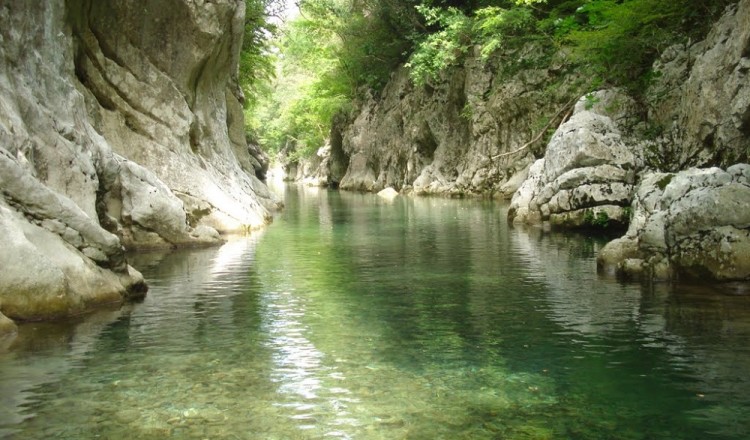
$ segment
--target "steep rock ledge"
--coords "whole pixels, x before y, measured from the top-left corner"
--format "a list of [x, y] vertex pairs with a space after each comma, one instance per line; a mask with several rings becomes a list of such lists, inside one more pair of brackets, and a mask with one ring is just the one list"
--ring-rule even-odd
[[[102, 135], [116, 153], [148, 169], [182, 201], [190, 226], [208, 226], [223, 232], [259, 227], [269, 221], [268, 210], [277, 204], [265, 185], [255, 175], [263, 170], [260, 161], [252, 155], [245, 138], [241, 103], [244, 99], [237, 82], [237, 67], [244, 23], [244, 2], [233, 0], [206, 2], [189, 0], [163, 0], [110, 2], [75, 0], [67, 3], [75, 41], [75, 59], [76, 75], [83, 85], [93, 125]], [[127, 215], [113, 217], [122, 226], [130, 221]], [[138, 241], [139, 233], [130, 236]]]
[[244, 2], [236, 1], [157, 0], [112, 2], [51, 0], [43, 2], [2, 2], [0, 8], [0, 147], [0, 330], [12, 332], [13, 324], [6, 318], [26, 320], [49, 319], [81, 313], [95, 306], [145, 294], [144, 278], [125, 261], [123, 243], [131, 248], [221, 243], [218, 232], [259, 227], [269, 220], [268, 210], [276, 203], [255, 175], [261, 165], [248, 148], [242, 127], [241, 97], [236, 81], [237, 56], [241, 42]]

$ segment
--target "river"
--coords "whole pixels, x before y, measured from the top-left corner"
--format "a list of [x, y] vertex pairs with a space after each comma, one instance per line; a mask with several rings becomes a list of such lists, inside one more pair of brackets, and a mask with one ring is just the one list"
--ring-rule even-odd
[[0, 348], [0, 437], [11, 439], [525, 439], [750, 439], [750, 296], [741, 294], [746, 286], [721, 287], [626, 283], [596, 275], [595, 256], [606, 240], [579, 234], [544, 233], [536, 229], [509, 228], [505, 221], [506, 205], [492, 201], [399, 197], [389, 202], [376, 196], [288, 186], [284, 189], [286, 208], [265, 231], [231, 239], [220, 248], [131, 255], [131, 263], [145, 274], [151, 288], [145, 301], [65, 322], [21, 325], [18, 338]]

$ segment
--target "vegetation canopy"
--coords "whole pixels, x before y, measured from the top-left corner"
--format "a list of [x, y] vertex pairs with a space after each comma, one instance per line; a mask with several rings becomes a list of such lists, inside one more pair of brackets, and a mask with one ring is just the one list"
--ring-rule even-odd
[[563, 49], [568, 54], [569, 68], [593, 79], [591, 84], [625, 87], [637, 98], [659, 72], [652, 71], [653, 63], [665, 48], [673, 44], [701, 38], [710, 24], [731, 0], [480, 0], [464, 1], [442, 0], [298, 0], [299, 17], [278, 26], [270, 18], [279, 12], [282, 0], [246, 0], [247, 16], [241, 68], [241, 82], [247, 98], [246, 116], [249, 135], [273, 154], [283, 150], [294, 159], [312, 154], [325, 142], [335, 113], [347, 110], [353, 100], [369, 92], [377, 95], [387, 82], [391, 73], [403, 64], [409, 67], [412, 80], [417, 87], [439, 80], [445, 72], [461, 63], [474, 47], [485, 62], [500, 53], [535, 41], [540, 50], [550, 54]]

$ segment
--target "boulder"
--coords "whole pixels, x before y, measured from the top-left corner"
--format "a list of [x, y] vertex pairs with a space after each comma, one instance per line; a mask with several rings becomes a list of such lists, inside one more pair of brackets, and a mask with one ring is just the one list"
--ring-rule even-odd
[[[31, 320], [47, 320], [78, 314], [104, 304], [121, 303], [124, 299], [142, 297], [146, 290], [142, 276], [125, 262], [124, 254], [116, 237], [105, 231], [83, 216], [66, 224], [57, 219], [44, 218], [49, 211], [27, 211], [23, 214], [4, 202], [0, 201], [0, 247], [4, 250], [0, 255], [0, 266], [4, 268], [0, 275], [0, 311], [10, 319]], [[58, 204], [48, 207], [53, 210], [65, 209]], [[33, 222], [28, 221], [28, 216], [36, 216]]]
[[638, 188], [633, 203], [633, 220], [625, 236], [608, 244], [598, 256], [598, 265], [601, 271], [628, 277], [639, 277], [649, 279], [668, 279], [682, 277], [723, 281], [750, 280], [750, 170], [750, 165], [736, 164], [725, 171], [718, 168], [688, 170], [678, 173], [652, 173], [645, 176]]
[[[583, 98], [576, 104], [573, 116], [558, 128], [549, 143], [544, 158], [538, 161], [530, 168], [527, 179], [512, 198], [508, 216], [513, 224], [537, 224], [548, 222], [554, 226], [572, 228], [597, 226], [602, 227], [625, 226], [629, 220], [629, 208], [632, 198], [634, 180], [641, 163], [640, 158], [635, 149], [622, 138], [618, 126], [608, 114], [614, 108], [619, 113], [613, 114], [622, 124], [636, 120], [626, 111], [633, 111], [633, 106], [611, 107], [611, 102], [619, 98], [620, 102], [631, 103], [631, 99], [614, 91], [601, 91]], [[590, 106], [586, 103], [600, 94], [602, 99], [595, 102], [609, 102], [610, 106]]]
[[378, 192], [377, 195], [382, 198], [386, 200], [392, 200], [399, 195], [398, 191], [391, 187], [388, 187]]

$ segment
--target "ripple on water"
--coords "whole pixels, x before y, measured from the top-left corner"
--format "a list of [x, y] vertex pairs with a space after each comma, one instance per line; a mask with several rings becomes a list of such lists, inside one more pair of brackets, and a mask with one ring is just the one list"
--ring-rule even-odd
[[602, 439], [747, 439], [748, 381], [746, 375], [750, 308], [742, 298], [710, 304], [669, 292], [621, 284], [596, 277], [594, 255], [600, 243], [589, 238], [506, 229], [503, 208], [486, 202], [400, 198], [388, 205], [367, 196], [320, 191], [301, 200], [292, 193], [283, 216], [263, 234], [231, 241], [221, 248], [137, 256], [132, 262], [148, 279], [152, 289], [145, 301], [94, 320], [75, 323], [44, 344], [37, 342], [0, 359], [0, 402], [11, 400], [12, 417], [0, 413], [0, 434], [19, 439], [66, 438], [296, 439], [319, 438], [366, 439]]

